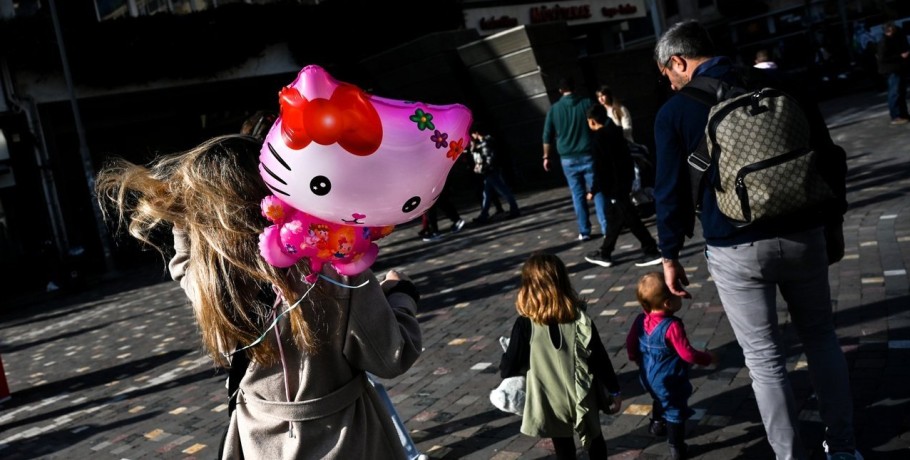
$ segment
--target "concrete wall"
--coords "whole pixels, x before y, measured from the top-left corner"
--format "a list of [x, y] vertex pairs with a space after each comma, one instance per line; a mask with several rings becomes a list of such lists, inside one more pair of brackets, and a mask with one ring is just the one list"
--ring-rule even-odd
[[[519, 26], [481, 39], [473, 29], [432, 34], [362, 61], [361, 65], [372, 80], [372, 92], [381, 96], [440, 104], [463, 103], [472, 109], [476, 122], [497, 139], [500, 152], [507, 167], [504, 172], [507, 181], [514, 189], [556, 186], [566, 183], [558, 165], [548, 173], [542, 169], [542, 135], [544, 119], [551, 105], [559, 96], [556, 86], [558, 78], [569, 74], [576, 80], [578, 93], [591, 97], [599, 84], [609, 84], [632, 114], [634, 135], [637, 141], [653, 148], [653, 117], [666, 95], [667, 88], [660, 87], [650, 45], [635, 49], [581, 57], [565, 23]], [[471, 181], [469, 170], [465, 178], [465, 167], [455, 167], [449, 179], [461, 186]]]
[[647, 46], [639, 48], [589, 56], [579, 61], [594, 89], [603, 84], [609, 85], [618, 99], [629, 109], [633, 123], [633, 135], [636, 141], [647, 146], [653, 151], [653, 124], [655, 115], [671, 91], [667, 82], [659, 82], [660, 75], [653, 60], [653, 47]]
[[536, 184], [559, 183], [563, 180], [561, 174], [547, 173], [542, 169], [542, 133], [545, 116], [551, 105], [558, 97], [556, 82], [562, 75], [572, 75], [578, 83], [584, 81], [575, 57], [576, 53], [564, 22], [529, 26], [520, 26], [459, 47], [458, 52], [479, 97], [478, 118], [486, 130], [498, 139], [498, 145], [513, 167], [507, 174], [516, 183], [532, 185]]

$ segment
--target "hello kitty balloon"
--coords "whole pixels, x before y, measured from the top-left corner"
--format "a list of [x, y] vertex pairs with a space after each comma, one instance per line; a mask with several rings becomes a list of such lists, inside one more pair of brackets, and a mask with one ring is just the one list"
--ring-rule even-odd
[[318, 65], [303, 67], [293, 83], [281, 90], [279, 95], [280, 115], [266, 136], [259, 158], [261, 176], [276, 197], [296, 209], [330, 223], [355, 226], [380, 227], [400, 224], [419, 217], [436, 201], [457, 158], [467, 147], [472, 116], [468, 108], [460, 104], [436, 105], [387, 99], [368, 94], [356, 86], [336, 80]]

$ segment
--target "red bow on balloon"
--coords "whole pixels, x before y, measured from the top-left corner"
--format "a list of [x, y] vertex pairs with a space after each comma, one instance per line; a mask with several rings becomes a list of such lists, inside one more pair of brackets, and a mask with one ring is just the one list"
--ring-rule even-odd
[[290, 87], [283, 88], [279, 95], [281, 119], [281, 127], [283, 138], [289, 148], [297, 150], [303, 149], [312, 141], [322, 145], [330, 145], [337, 142], [343, 149], [356, 156], [366, 156], [376, 152], [382, 141], [382, 127], [379, 115], [362, 90], [352, 85], [342, 84], [336, 88], [330, 99], [318, 98], [309, 101], [299, 93], [297, 89]]

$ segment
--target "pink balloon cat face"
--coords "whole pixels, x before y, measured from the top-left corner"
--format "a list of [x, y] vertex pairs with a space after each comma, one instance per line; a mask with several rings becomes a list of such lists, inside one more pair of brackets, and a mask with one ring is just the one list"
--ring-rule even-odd
[[441, 106], [387, 99], [369, 95], [355, 86], [335, 80], [319, 66], [307, 66], [300, 71], [296, 80], [280, 92], [281, 113], [267, 135], [259, 158], [261, 176], [277, 197], [297, 209], [336, 224], [372, 226], [397, 225], [421, 216], [436, 200], [456, 159], [467, 147], [472, 119], [470, 110], [459, 104]]

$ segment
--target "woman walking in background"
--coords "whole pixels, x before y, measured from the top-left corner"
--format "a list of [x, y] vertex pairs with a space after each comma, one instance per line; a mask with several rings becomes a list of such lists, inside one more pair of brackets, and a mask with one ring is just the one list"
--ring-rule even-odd
[[634, 142], [632, 130], [632, 123], [631, 116], [627, 108], [615, 97], [611, 88], [607, 85], [603, 85], [598, 88], [595, 94], [599, 103], [607, 109], [607, 114], [614, 124], [622, 128], [623, 135], [627, 141]]

